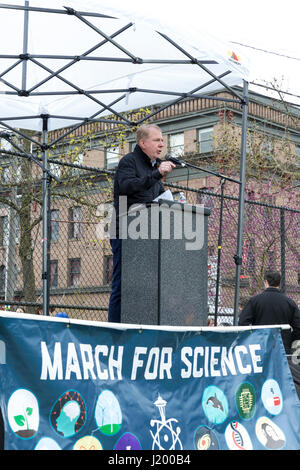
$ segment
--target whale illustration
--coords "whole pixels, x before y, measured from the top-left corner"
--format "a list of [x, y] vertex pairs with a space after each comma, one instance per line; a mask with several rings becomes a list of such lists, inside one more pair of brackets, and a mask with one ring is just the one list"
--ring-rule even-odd
[[216, 392], [215, 395], [208, 398], [206, 405], [210, 404], [215, 408], [217, 408], [221, 410], [222, 411], [224, 411], [223, 406], [219, 399], [217, 397]]

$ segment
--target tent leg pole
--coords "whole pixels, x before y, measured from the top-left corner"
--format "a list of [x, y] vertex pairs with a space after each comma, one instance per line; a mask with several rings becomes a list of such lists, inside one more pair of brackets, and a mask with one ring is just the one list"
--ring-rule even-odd
[[42, 300], [43, 308], [43, 315], [49, 315], [49, 251], [50, 241], [49, 237], [50, 211], [50, 183], [51, 183], [48, 171], [47, 155], [48, 125], [48, 116], [43, 116], [43, 152], [42, 163], [43, 167], [42, 190], [42, 287], [43, 296]]
[[243, 97], [244, 101], [242, 105], [243, 106], [242, 117], [241, 151], [240, 174], [239, 202], [238, 226], [237, 243], [237, 252], [234, 258], [236, 265], [235, 286], [234, 309], [234, 325], [237, 325], [238, 321], [238, 315], [240, 287], [240, 277], [242, 261], [242, 251], [243, 231], [245, 196], [245, 186], [246, 164], [246, 152], [247, 130], [248, 108], [248, 82], [244, 81], [243, 92]]
[[[24, 14], [24, 22], [23, 43], [23, 55], [27, 55], [28, 49], [28, 38], [29, 18], [29, 11], [25, 9]], [[27, 76], [27, 60], [23, 60], [22, 65], [22, 90], [24, 91], [26, 90]], [[29, 1], [25, 0], [25, 7], [29, 7]]]
[[217, 270], [216, 288], [215, 305], [215, 312], [214, 325], [217, 326], [218, 322], [218, 315], [219, 299], [220, 277], [221, 254], [222, 246], [222, 234], [223, 216], [224, 194], [225, 179], [221, 179], [221, 201], [220, 210], [219, 225], [218, 246]]

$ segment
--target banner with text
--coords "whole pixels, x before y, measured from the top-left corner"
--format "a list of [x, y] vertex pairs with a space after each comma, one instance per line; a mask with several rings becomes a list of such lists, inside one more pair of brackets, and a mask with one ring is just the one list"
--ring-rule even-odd
[[131, 326], [118, 328], [103, 324], [92, 325], [69, 320], [39, 319], [25, 316], [0, 316], [0, 401], [5, 427], [5, 449], [94, 450], [148, 450], [287, 449], [300, 449], [300, 406], [278, 328], [256, 329], [189, 329], [135, 328]]

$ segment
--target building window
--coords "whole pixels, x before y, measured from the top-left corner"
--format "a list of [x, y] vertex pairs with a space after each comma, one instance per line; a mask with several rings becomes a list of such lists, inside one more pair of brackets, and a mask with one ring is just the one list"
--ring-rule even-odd
[[20, 183], [21, 182], [22, 172], [22, 168], [20, 164], [16, 169], [15, 174], [14, 173], [13, 177], [17, 183]]
[[81, 207], [72, 207], [74, 208], [69, 208], [69, 238], [72, 239], [80, 239], [81, 237], [81, 217], [82, 219], [81, 212]]
[[208, 127], [210, 128], [198, 129], [198, 151], [200, 154], [212, 152], [213, 148], [213, 127]]
[[252, 132], [248, 130], [247, 134], [246, 145], [246, 151], [247, 155], [252, 156], [254, 152], [254, 137], [253, 132]]
[[50, 288], [57, 288], [58, 286], [58, 261], [56, 260], [51, 260], [50, 263]]
[[54, 242], [58, 241], [59, 235], [59, 210], [51, 210], [50, 217], [50, 241]]
[[108, 169], [112, 169], [116, 167], [118, 165], [119, 161], [119, 148], [118, 146], [116, 147], [112, 147], [106, 150], [106, 168]]
[[136, 144], [137, 145], [136, 141], [132, 141], [134, 142], [129, 142], [129, 152], [133, 152], [135, 148]]
[[[72, 163], [75, 165], [83, 165], [84, 158], [84, 154], [82, 153], [77, 153], [72, 159], [70, 163]], [[81, 174], [82, 171], [81, 168], [78, 168], [74, 166], [75, 167], [71, 167], [70, 173], [72, 176], [76, 176]]]
[[20, 219], [18, 214], [15, 214], [13, 221], [14, 226], [13, 227], [15, 235], [15, 239], [16, 243], [19, 243], [20, 239]]
[[184, 154], [184, 133], [182, 132], [178, 133], [169, 135], [168, 152], [172, 154], [173, 156], [178, 157], [182, 157]]
[[61, 165], [53, 163], [49, 163], [49, 171], [55, 176], [59, 178], [61, 177]]
[[296, 167], [299, 168], [300, 168], [300, 145], [295, 145], [295, 151]]
[[2, 170], [1, 171], [1, 179], [2, 183], [9, 183], [10, 181], [10, 167], [8, 166], [3, 166]]
[[6, 216], [1, 216], [0, 219], [0, 245], [3, 246], [7, 246], [8, 244], [9, 232], [8, 221], [8, 217]]
[[69, 259], [68, 262], [68, 286], [71, 287], [78, 287], [80, 283], [81, 267], [81, 260], [78, 258], [74, 259]]
[[261, 144], [261, 155], [262, 157], [268, 159], [266, 160], [270, 160], [273, 158], [274, 154], [274, 147], [273, 138], [269, 136], [264, 136], [263, 140]]
[[113, 256], [111, 255], [105, 255], [104, 258], [104, 284], [111, 284], [113, 271]]

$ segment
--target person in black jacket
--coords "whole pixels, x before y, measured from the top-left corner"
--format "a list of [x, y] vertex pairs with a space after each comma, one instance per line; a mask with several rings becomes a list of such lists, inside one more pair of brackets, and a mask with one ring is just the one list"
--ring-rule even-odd
[[268, 325], [287, 324], [291, 326], [292, 330], [282, 330], [282, 337], [284, 346], [287, 354], [291, 352], [291, 346], [293, 341], [300, 338], [300, 312], [298, 306], [294, 301], [279, 290], [281, 281], [281, 276], [279, 272], [270, 271], [265, 274], [265, 290], [260, 294], [251, 297], [248, 302], [242, 310], [239, 317], [238, 325], [242, 326], [251, 325]]
[[114, 213], [111, 226], [111, 237], [110, 241], [113, 254], [113, 271], [112, 282], [108, 313], [108, 321], [113, 322], [120, 322], [121, 298], [121, 268], [122, 236], [119, 225], [119, 211], [122, 212], [120, 202], [121, 198], [126, 199], [126, 211], [134, 204], [145, 204], [150, 203], [161, 194], [165, 191], [161, 180], [166, 174], [172, 171], [175, 166], [172, 162], [166, 161], [162, 161], [160, 157], [162, 153], [164, 144], [162, 133], [159, 127], [153, 124], [143, 125], [137, 130], [136, 137], [137, 144], [132, 152], [124, 156], [120, 161], [117, 168], [114, 180]]

